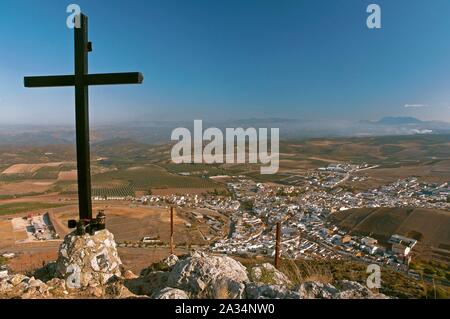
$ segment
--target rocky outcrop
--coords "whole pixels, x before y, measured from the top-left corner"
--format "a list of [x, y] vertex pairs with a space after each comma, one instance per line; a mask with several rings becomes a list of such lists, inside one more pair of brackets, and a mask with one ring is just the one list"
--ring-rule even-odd
[[[239, 262], [227, 256], [216, 256], [201, 252], [194, 252], [179, 259], [173, 255], [148, 267], [138, 277], [130, 271], [124, 271], [122, 276], [119, 267], [121, 263], [115, 248], [114, 237], [107, 231], [101, 231], [92, 236], [78, 236], [68, 235], [61, 246], [58, 261], [47, 265], [36, 272], [34, 277], [17, 274], [10, 275], [0, 280], [0, 298], [136, 298], [140, 296], [145, 298], [166, 299], [212, 298], [229, 299], [249, 298], [254, 299], [373, 299], [388, 298], [384, 295], [372, 291], [360, 283], [345, 280], [334, 284], [311, 281], [296, 285], [284, 274], [268, 263], [254, 266], [248, 270]], [[79, 283], [79, 286], [73, 286], [73, 276]], [[74, 273], [73, 269], [80, 269]]]
[[250, 279], [254, 282], [274, 285], [291, 286], [292, 282], [288, 279], [286, 275], [276, 269], [273, 265], [268, 263], [263, 264], [254, 266], [249, 270], [249, 275]]
[[249, 271], [249, 277], [251, 282], [246, 285], [246, 297], [252, 299], [298, 299], [300, 295], [296, 292], [291, 290], [293, 284], [284, 274], [275, 268], [272, 264], [264, 263], [264, 264], [253, 266]]
[[246, 269], [242, 264], [231, 258], [226, 256], [218, 256], [208, 255], [202, 252], [195, 252], [188, 257], [177, 262], [169, 274], [167, 284], [170, 287], [181, 289], [185, 291], [193, 298], [227, 298], [236, 299], [244, 297], [245, 288], [245, 284], [249, 281]]
[[261, 283], [250, 282], [246, 286], [246, 298], [253, 299], [300, 299], [301, 297], [299, 293], [295, 291], [290, 290], [288, 287], [280, 285], [273, 285]]
[[389, 298], [385, 295], [380, 293], [373, 292], [365, 286], [357, 282], [344, 280], [338, 284], [339, 292], [335, 295], [335, 299], [384, 299]]
[[297, 289], [300, 298], [305, 299], [335, 299], [339, 291], [332, 285], [328, 283], [324, 283], [311, 281], [312, 282], [305, 282], [301, 284]]
[[48, 298], [50, 295], [50, 288], [47, 284], [40, 280], [34, 277], [30, 277], [20, 274], [14, 274], [2, 279], [0, 282], [0, 295], [4, 298], [16, 298], [35, 299]]
[[155, 299], [189, 299], [189, 298], [186, 292], [182, 290], [168, 287], [166, 287], [160, 291], [155, 294], [152, 298]]
[[171, 271], [172, 269], [179, 260], [177, 256], [175, 255], [169, 255], [169, 256], [159, 262], [153, 264], [146, 268], [141, 271], [141, 276], [146, 276], [146, 275], [156, 271]]
[[101, 230], [92, 235], [86, 234], [80, 237], [74, 233], [68, 234], [65, 238], [59, 250], [58, 259], [56, 263], [56, 271], [55, 276], [64, 279], [69, 289], [75, 289], [84, 287], [102, 285], [106, 284], [108, 280], [114, 276], [120, 277], [121, 274], [120, 267], [122, 263], [118, 255], [116, 245], [113, 234], [106, 230]]

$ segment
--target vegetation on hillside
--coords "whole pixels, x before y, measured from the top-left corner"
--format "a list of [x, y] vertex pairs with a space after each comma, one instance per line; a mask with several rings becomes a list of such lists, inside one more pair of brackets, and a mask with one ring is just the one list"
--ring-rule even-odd
[[[320, 260], [292, 260], [282, 259], [280, 269], [294, 284], [300, 284], [306, 281], [314, 281], [335, 284], [343, 280], [357, 281], [365, 286], [368, 274], [366, 272], [368, 265], [352, 261]], [[436, 298], [450, 298], [450, 287], [443, 286], [419, 280], [415, 280], [403, 274], [387, 268], [382, 268], [381, 277], [381, 289], [378, 291], [389, 296], [400, 298], [434, 298], [436, 293]], [[268, 259], [242, 258], [237, 259], [248, 268], [256, 264], [260, 264], [264, 262], [273, 262]]]

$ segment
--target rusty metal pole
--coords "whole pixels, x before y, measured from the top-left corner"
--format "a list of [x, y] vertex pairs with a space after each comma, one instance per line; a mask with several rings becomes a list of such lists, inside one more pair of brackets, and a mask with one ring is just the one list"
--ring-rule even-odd
[[173, 208], [171, 205], [170, 210], [170, 253], [171, 255], [174, 254], [173, 245], [173, 234], [174, 230], [173, 225]]
[[279, 269], [280, 259], [280, 245], [281, 223], [279, 222], [277, 222], [276, 227], [276, 235], [275, 254], [275, 268], [278, 269]]

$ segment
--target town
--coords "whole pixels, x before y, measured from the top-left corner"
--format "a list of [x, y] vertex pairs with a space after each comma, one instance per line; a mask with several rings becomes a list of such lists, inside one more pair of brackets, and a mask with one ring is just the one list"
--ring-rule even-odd
[[201, 195], [175, 195], [165, 196], [149, 195], [134, 199], [137, 204], [164, 206], [169, 204], [194, 210], [193, 217], [198, 221], [207, 223], [218, 230], [223, 226], [223, 221], [195, 211], [201, 209], [213, 210], [229, 218], [229, 232], [225, 234], [217, 231], [218, 236], [209, 238], [211, 245], [206, 248], [212, 252], [248, 256], [275, 256], [275, 227], [278, 222], [282, 224], [281, 237], [282, 255], [287, 258], [322, 259], [336, 259], [349, 258], [368, 263], [383, 264], [396, 270], [408, 272], [413, 278], [419, 275], [408, 270], [408, 266], [417, 240], [394, 233], [387, 243], [381, 244], [375, 239], [368, 236], [350, 234], [333, 223], [329, 217], [334, 214], [338, 214], [350, 209], [386, 207], [423, 208], [449, 210], [450, 186], [448, 182], [440, 185], [422, 182], [413, 176], [378, 188], [354, 193], [338, 186], [344, 181], [362, 180], [361, 177], [352, 176], [352, 172], [374, 168], [369, 165], [331, 164], [327, 167], [311, 170], [303, 180], [303, 185], [279, 185], [264, 183], [258, 183], [244, 176], [237, 176], [226, 185], [231, 196]]

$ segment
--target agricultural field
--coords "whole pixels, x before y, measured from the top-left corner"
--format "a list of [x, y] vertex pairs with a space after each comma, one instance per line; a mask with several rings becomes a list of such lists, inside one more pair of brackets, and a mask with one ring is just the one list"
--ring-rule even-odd
[[10, 247], [14, 245], [15, 241], [15, 237], [13, 232], [12, 225], [10, 220], [0, 220], [0, 249], [2, 249], [6, 247]]
[[98, 185], [107, 184], [113, 182], [124, 181], [129, 183], [127, 187], [131, 188], [135, 191], [150, 191], [154, 189], [181, 188], [197, 188], [208, 189], [223, 188], [223, 185], [215, 182], [207, 178], [194, 176], [183, 176], [167, 172], [164, 168], [156, 165], [147, 165], [145, 166], [138, 166], [94, 175], [92, 179], [95, 189]]
[[60, 207], [68, 205], [64, 203], [57, 203], [35, 202], [22, 202], [13, 202], [0, 204], [0, 215], [8, 215], [38, 210], [53, 208]]
[[61, 171], [59, 172], [57, 177], [58, 181], [77, 181], [77, 170], [70, 170], [68, 171]]
[[222, 167], [217, 164], [210, 165], [208, 164], [183, 163], [181, 164], [168, 163], [166, 164], [162, 164], [160, 165], [169, 171], [169, 172], [178, 174], [183, 173], [189, 173], [190, 175], [203, 176], [208, 176], [221, 175], [226, 174], [226, 170]]
[[134, 197], [135, 195], [134, 187], [131, 185], [127, 185], [129, 186], [115, 187], [100, 187], [102, 188], [96, 187], [92, 188], [92, 196], [97, 197], [105, 197], [103, 198], [112, 197]]
[[[93, 211], [95, 212], [101, 209], [105, 211], [107, 227], [114, 235], [118, 243], [138, 243], [145, 236], [150, 236], [159, 238], [165, 246], [168, 244], [170, 236], [170, 213], [168, 208], [157, 207], [137, 206], [123, 203], [113, 202], [105, 202], [105, 204], [94, 204]], [[195, 245], [203, 245], [208, 243], [202, 234], [208, 234], [211, 230], [210, 225], [203, 223], [195, 224], [192, 220], [191, 214], [183, 210], [175, 211], [174, 218], [174, 241], [176, 245], [184, 246]], [[77, 207], [71, 206], [67, 210], [52, 213], [52, 222], [60, 228], [61, 237], [70, 230], [66, 226], [66, 221], [77, 217]], [[192, 228], [186, 226], [187, 222], [192, 223]], [[214, 215], [214, 212], [209, 213]]]
[[10, 183], [0, 182], [0, 199], [6, 199], [10, 198], [19, 197], [33, 196], [39, 194], [43, 194], [51, 190], [53, 186], [53, 181], [43, 180], [24, 180], [26, 181], [21, 181], [13, 183], [9, 182]]
[[[280, 171], [273, 175], [261, 175], [259, 164], [175, 164], [170, 161], [170, 144], [152, 145], [139, 142], [131, 139], [117, 138], [94, 143], [92, 147], [91, 170], [94, 196], [104, 197], [113, 196], [120, 197], [145, 195], [150, 193], [163, 195], [223, 191], [226, 185], [218, 180], [209, 178], [218, 175], [245, 175], [259, 182], [284, 183], [300, 178], [307, 170], [341, 162], [380, 164], [378, 168], [358, 173], [369, 178], [363, 181], [342, 185], [359, 191], [392, 182], [398, 179], [413, 175], [430, 182], [445, 182], [450, 180], [450, 155], [447, 135], [441, 136], [414, 136], [314, 139], [282, 141], [280, 145]], [[75, 153], [73, 146], [64, 145], [33, 147], [29, 146], [11, 147], [3, 147], [0, 156], [0, 189], [0, 200], [41, 195], [55, 193], [64, 196], [72, 196], [77, 194]]]
[[[154, 262], [158, 261], [167, 256], [169, 252], [168, 246], [170, 235], [170, 214], [167, 208], [158, 207], [138, 206], [123, 202], [111, 201], [107, 201], [100, 203], [94, 203], [93, 208], [94, 215], [98, 210], [104, 210], [107, 217], [106, 221], [107, 227], [114, 235], [116, 240], [120, 244], [119, 251], [122, 261], [138, 273], [143, 268]], [[41, 265], [43, 261], [47, 262], [55, 260], [60, 241], [16, 244], [17, 240], [26, 238], [26, 233], [13, 231], [10, 215], [0, 216], [0, 251], [14, 252], [20, 254], [10, 263], [11, 269], [18, 271], [34, 269]], [[175, 252], [182, 254], [195, 247], [210, 244], [203, 236], [215, 231], [205, 222], [195, 224], [191, 221], [192, 215], [187, 211], [175, 211], [174, 218], [174, 234]], [[57, 233], [62, 238], [71, 230], [67, 228], [67, 221], [77, 217], [77, 207], [75, 202], [67, 202], [58, 207], [51, 208], [47, 205], [41, 206], [37, 203], [26, 203], [19, 208], [19, 204], [9, 207], [9, 213], [17, 213], [16, 218], [21, 216], [20, 211], [25, 217], [26, 213], [44, 209], [49, 212], [50, 219]], [[153, 247], [140, 248], [136, 246], [144, 236], [158, 237], [162, 243]], [[216, 215], [224, 221], [224, 228], [228, 225], [225, 217]], [[186, 226], [188, 222], [193, 223], [192, 227]], [[223, 233], [227, 233], [227, 229], [223, 229]], [[215, 212], [209, 212], [215, 216]], [[123, 247], [124, 243], [128, 247]]]
[[9, 167], [2, 172], [2, 174], [8, 175], [13, 174], [32, 174], [43, 168], [47, 168], [52, 169], [50, 168], [58, 167], [63, 163], [59, 162], [56, 162], [58, 163], [50, 163], [28, 164], [14, 164]]

